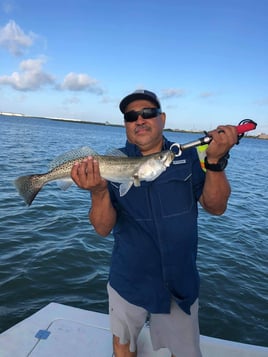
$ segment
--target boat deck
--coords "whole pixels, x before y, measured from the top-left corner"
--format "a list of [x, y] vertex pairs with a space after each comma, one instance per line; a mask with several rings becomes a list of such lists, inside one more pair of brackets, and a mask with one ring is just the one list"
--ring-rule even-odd
[[[3, 357], [102, 357], [112, 357], [112, 340], [109, 328], [109, 319], [108, 315], [85, 310], [55, 303], [51, 303], [31, 316], [1, 334], [0, 335], [0, 356]], [[268, 348], [244, 344], [203, 336], [201, 336], [201, 348], [203, 357], [268, 357]], [[149, 335], [149, 329], [145, 326], [140, 336], [138, 343], [138, 357], [170, 357], [169, 351], [165, 349], [155, 352], [152, 348]]]

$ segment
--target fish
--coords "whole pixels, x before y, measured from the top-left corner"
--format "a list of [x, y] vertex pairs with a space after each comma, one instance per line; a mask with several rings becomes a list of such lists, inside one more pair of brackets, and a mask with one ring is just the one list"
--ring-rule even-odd
[[30, 206], [37, 195], [44, 185], [52, 181], [58, 181], [60, 188], [65, 190], [74, 182], [71, 178], [71, 169], [76, 162], [81, 162], [90, 156], [98, 161], [100, 170], [101, 177], [109, 181], [116, 183], [120, 183], [119, 190], [120, 197], [126, 195], [129, 190], [132, 186], [139, 187], [141, 181], [153, 181], [163, 172], [169, 167], [173, 160], [175, 155], [171, 150], [167, 150], [157, 153], [140, 157], [128, 157], [121, 151], [117, 149], [110, 150], [109, 155], [99, 155], [90, 147], [84, 146], [65, 153], [55, 158], [49, 165], [48, 172], [44, 173], [21, 176], [14, 180], [14, 184], [19, 194], [23, 199], [26, 205]]

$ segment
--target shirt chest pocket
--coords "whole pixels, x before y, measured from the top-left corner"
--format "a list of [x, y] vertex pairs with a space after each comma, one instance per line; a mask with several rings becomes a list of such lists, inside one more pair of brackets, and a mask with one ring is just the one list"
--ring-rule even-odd
[[157, 182], [157, 189], [156, 189], [158, 201], [160, 206], [162, 216], [165, 217], [187, 214], [192, 209], [194, 204], [195, 204], [194, 199], [192, 183], [192, 177], [191, 166], [187, 163], [176, 165], [172, 165], [160, 178]]

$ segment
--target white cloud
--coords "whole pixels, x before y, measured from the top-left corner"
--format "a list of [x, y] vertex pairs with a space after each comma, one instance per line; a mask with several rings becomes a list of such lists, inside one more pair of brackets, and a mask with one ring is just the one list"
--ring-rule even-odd
[[185, 95], [185, 91], [184, 89], [168, 88], [170, 89], [166, 89], [162, 90], [162, 93], [161, 98], [164, 99], [172, 98], [176, 97], [180, 97]]
[[30, 32], [28, 35], [24, 33], [24, 31], [17, 25], [15, 21], [11, 20], [4, 26], [5, 27], [0, 28], [0, 46], [7, 49], [10, 53], [16, 56], [18, 56], [22, 54], [24, 50], [30, 47], [33, 43], [36, 36], [34, 33]]
[[[62, 84], [56, 83], [55, 78], [50, 74], [46, 72], [43, 67], [46, 62], [45, 56], [35, 59], [28, 59], [21, 62], [19, 66], [19, 71], [15, 71], [10, 75], [6, 75], [0, 76], [0, 85], [6, 85], [11, 87], [16, 90], [21, 91], [33, 91], [41, 89], [46, 85], [52, 85], [54, 89], [72, 91], [79, 92], [85, 91], [100, 95], [104, 93], [103, 89], [98, 85], [98, 81], [96, 79], [92, 78], [86, 74], [80, 74], [72, 72], [66, 75], [64, 79]], [[74, 102], [78, 99], [77, 98], [72, 101]]]
[[268, 97], [263, 97], [263, 98], [256, 101], [255, 103], [260, 106], [264, 106], [268, 105]]
[[7, 14], [11, 13], [16, 7], [16, 5], [11, 1], [4, 1], [1, 5], [3, 12]]
[[32, 91], [38, 89], [47, 84], [54, 84], [54, 78], [49, 74], [43, 71], [43, 65], [45, 62], [45, 58], [41, 58], [37, 59], [29, 59], [21, 62], [20, 65], [21, 72], [14, 72], [9, 76], [0, 76], [0, 84], [4, 85], [8, 85], [12, 87], [17, 90], [24, 91]]
[[98, 86], [98, 82], [96, 79], [92, 78], [86, 74], [80, 74], [72, 72], [71, 72], [66, 75], [62, 84], [60, 87], [61, 89], [75, 91], [87, 91], [95, 93], [100, 95], [103, 94], [103, 90]]
[[74, 96], [70, 97], [65, 100], [64, 99], [64, 104], [78, 104], [80, 103], [80, 99], [78, 97]]
[[207, 98], [215, 96], [215, 93], [211, 92], [203, 92], [198, 95], [202, 98]]

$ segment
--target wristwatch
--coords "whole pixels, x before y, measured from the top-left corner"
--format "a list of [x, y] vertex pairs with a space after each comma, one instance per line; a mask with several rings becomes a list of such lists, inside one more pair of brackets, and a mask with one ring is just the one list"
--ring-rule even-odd
[[212, 164], [208, 163], [207, 157], [205, 157], [204, 163], [207, 170], [218, 172], [224, 171], [228, 163], [229, 154], [226, 154], [226, 155], [219, 159], [218, 163], [214, 164]]

